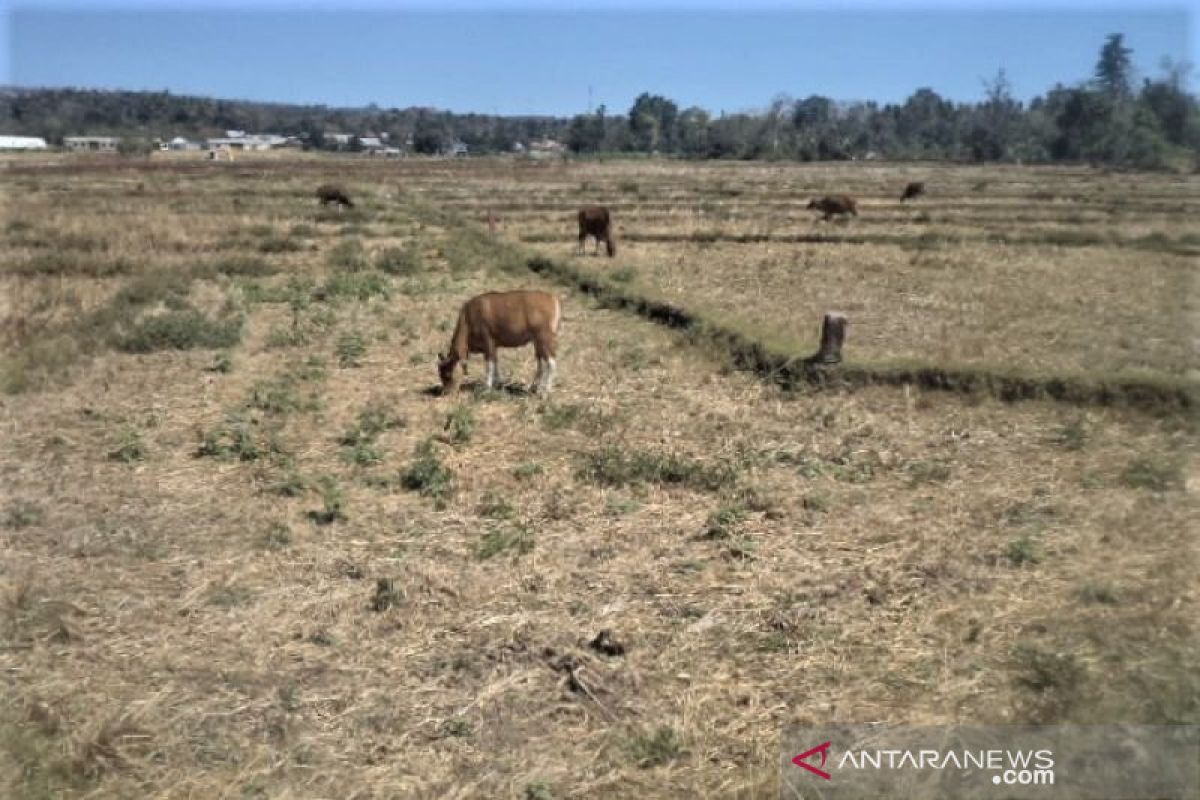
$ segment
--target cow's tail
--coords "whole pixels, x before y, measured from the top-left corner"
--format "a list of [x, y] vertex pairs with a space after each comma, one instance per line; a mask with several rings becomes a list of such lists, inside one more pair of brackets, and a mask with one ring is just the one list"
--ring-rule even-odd
[[562, 318], [562, 313], [561, 300], [556, 294], [554, 297], [554, 305], [551, 323], [551, 331], [557, 335]]

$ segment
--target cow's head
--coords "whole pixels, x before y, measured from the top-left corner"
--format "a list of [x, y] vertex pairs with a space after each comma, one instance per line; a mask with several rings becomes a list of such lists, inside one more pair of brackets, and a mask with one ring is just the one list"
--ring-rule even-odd
[[820, 204], [817, 199], [813, 199], [807, 204], [806, 209], [816, 209], [820, 208]]

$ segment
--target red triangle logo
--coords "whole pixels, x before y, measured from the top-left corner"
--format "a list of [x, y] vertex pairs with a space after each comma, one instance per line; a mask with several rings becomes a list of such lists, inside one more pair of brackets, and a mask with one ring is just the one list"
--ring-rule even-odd
[[792, 763], [809, 771], [826, 780], [831, 780], [831, 775], [823, 770], [808, 763], [806, 759], [819, 752], [821, 757], [821, 767], [825, 766], [827, 758], [827, 752], [831, 745], [831, 740], [826, 742], [796, 756], [792, 759]]

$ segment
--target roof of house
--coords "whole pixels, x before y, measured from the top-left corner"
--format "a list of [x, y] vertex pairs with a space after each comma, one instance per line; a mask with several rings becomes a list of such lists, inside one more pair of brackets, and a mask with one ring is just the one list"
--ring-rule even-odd
[[5, 135], [0, 135], [0, 149], [42, 149], [47, 147], [46, 141], [41, 137], [36, 137]]

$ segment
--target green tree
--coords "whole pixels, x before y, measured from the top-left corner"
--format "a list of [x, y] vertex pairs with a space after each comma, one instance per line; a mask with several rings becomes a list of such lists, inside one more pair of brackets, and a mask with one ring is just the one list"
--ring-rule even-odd
[[573, 118], [567, 135], [567, 145], [573, 152], [588, 153], [594, 153], [599, 151], [603, 146], [606, 134], [606, 107], [602, 104], [594, 114], [578, 115]]
[[690, 157], [701, 157], [705, 155], [707, 150], [710, 119], [708, 112], [698, 106], [692, 106], [684, 110], [679, 116], [677, 123], [679, 142], [679, 147], [682, 153]]
[[1131, 49], [1124, 46], [1122, 33], [1109, 34], [1101, 50], [1095, 70], [1096, 83], [1102, 92], [1113, 98], [1126, 99], [1131, 95], [1132, 74]]
[[636, 98], [629, 112], [629, 125], [634, 147], [647, 153], [658, 150], [669, 150], [673, 141], [675, 125], [678, 114], [678, 106], [672, 101], [662, 96], [643, 93]]

